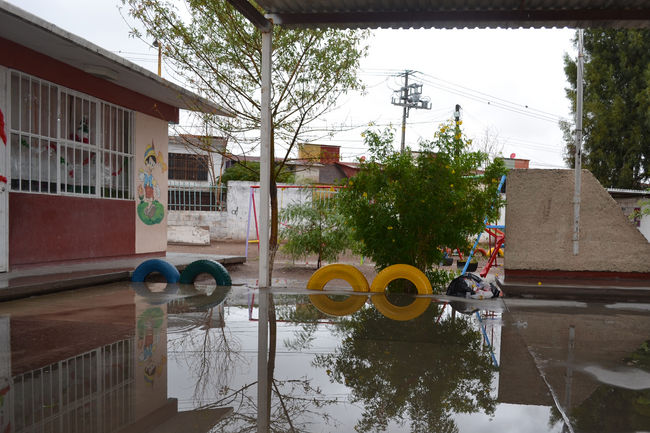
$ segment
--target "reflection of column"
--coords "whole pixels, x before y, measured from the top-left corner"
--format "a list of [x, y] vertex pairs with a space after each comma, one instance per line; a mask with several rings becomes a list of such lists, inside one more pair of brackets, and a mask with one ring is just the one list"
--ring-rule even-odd
[[136, 322], [136, 333], [135, 337], [136, 345], [134, 352], [135, 380], [135, 420], [140, 419], [167, 403], [167, 304], [152, 305], [136, 296], [136, 306], [135, 310]]
[[574, 360], [575, 338], [575, 328], [574, 324], [569, 326], [568, 341], [568, 346], [567, 363], [565, 379], [565, 401], [564, 403], [565, 411], [569, 411], [571, 407], [571, 392], [572, 386], [573, 366]]
[[258, 420], [257, 425], [258, 429], [258, 433], [267, 432], [269, 429], [269, 421], [268, 416], [270, 403], [267, 398], [268, 379], [268, 345], [269, 295], [268, 288], [260, 288], [258, 299], [258, 314], [259, 318], [258, 323], [258, 379], [257, 383], [258, 397]]
[[14, 424], [13, 419], [12, 398], [11, 363], [10, 319], [10, 316], [0, 316], [0, 432], [11, 432]]

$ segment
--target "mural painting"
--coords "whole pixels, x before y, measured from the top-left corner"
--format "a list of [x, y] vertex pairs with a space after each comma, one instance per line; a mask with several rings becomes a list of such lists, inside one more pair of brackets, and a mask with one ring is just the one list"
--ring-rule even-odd
[[141, 313], [138, 318], [137, 325], [138, 364], [142, 369], [144, 379], [146, 383], [153, 387], [155, 379], [162, 374], [166, 359], [166, 355], [159, 355], [158, 344], [166, 345], [166, 339], [161, 337], [162, 326], [164, 317], [164, 313], [160, 307], [152, 307]]
[[[159, 185], [155, 175], [163, 175], [167, 170], [167, 165], [164, 161], [162, 151], [157, 153], [153, 141], [145, 147], [144, 156], [144, 168], [139, 169], [139, 179], [141, 183], [137, 189], [140, 202], [137, 207], [137, 213], [142, 222], [148, 225], [158, 224], [163, 220], [165, 212], [165, 207], [160, 203], [159, 199], [161, 194]], [[155, 167], [160, 167], [160, 172], [154, 174]]]

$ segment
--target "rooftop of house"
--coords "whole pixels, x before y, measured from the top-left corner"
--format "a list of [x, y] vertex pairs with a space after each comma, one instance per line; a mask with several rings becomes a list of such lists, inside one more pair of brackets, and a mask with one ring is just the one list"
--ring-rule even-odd
[[130, 90], [148, 96], [176, 108], [227, 116], [233, 115], [216, 104], [184, 88], [162, 78], [152, 72], [59, 27], [4, 1], [0, 0], [0, 37], [52, 58], [99, 78], [113, 83]]
[[218, 136], [209, 136], [189, 134], [178, 134], [180, 135], [169, 136], [169, 146], [190, 146], [198, 148], [203, 148], [207, 145], [211, 151], [226, 151], [227, 138]]

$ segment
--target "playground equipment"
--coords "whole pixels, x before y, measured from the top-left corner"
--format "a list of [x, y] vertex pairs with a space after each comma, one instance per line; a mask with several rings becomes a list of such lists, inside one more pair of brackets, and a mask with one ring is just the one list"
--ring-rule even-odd
[[165, 278], [168, 283], [178, 283], [180, 276], [179, 271], [171, 264], [161, 259], [149, 259], [140, 264], [134, 271], [131, 278], [131, 282], [144, 282], [147, 276], [154, 272], [158, 272]]
[[222, 264], [213, 260], [197, 260], [188, 265], [181, 273], [179, 281], [182, 284], [193, 284], [198, 275], [204, 273], [211, 275], [214, 279], [218, 287], [219, 286], [231, 286], [232, 284], [231, 278], [228, 272]]
[[[279, 209], [284, 208], [284, 196], [285, 190], [298, 189], [307, 191], [311, 191], [311, 200], [321, 200], [329, 198], [339, 190], [343, 186], [325, 185], [282, 185], [284, 186], [277, 186], [280, 193], [279, 202]], [[259, 245], [259, 229], [256, 205], [255, 191], [260, 189], [259, 185], [251, 185], [250, 190], [248, 216], [246, 235], [245, 257], [248, 258], [248, 249], [250, 243], [255, 243]], [[255, 232], [256, 239], [250, 239], [251, 220], [251, 216], [254, 216]]]
[[[491, 252], [488, 262], [480, 273], [480, 277], [485, 277], [495, 262], [496, 264], [496, 257], [504, 245], [505, 241], [505, 233], [500, 229], [505, 229], [505, 225], [488, 225], [487, 216], [484, 220], [485, 230], [491, 237], [495, 237], [496, 239], [495, 245]], [[467, 258], [466, 263], [461, 274], [461, 275], [465, 274], [475, 251], [481, 238], [482, 232], [480, 232]], [[497, 194], [500, 194], [506, 179], [506, 175], [503, 175], [498, 186]]]
[[385, 290], [392, 281], [399, 279], [404, 279], [414, 283], [419, 295], [430, 295], [433, 291], [429, 279], [418, 269], [412, 266], [404, 264], [397, 264], [388, 267], [378, 273], [370, 287], [370, 291], [378, 294], [372, 295], [371, 299], [376, 309], [389, 318], [400, 321], [405, 321], [419, 316], [427, 309], [433, 298], [429, 298], [418, 297], [409, 305], [400, 307], [393, 304], [386, 297]]
[[[340, 264], [333, 264], [318, 269], [310, 278], [307, 284], [307, 289], [322, 291], [328, 282], [335, 279], [341, 279], [347, 282], [352, 287], [355, 292], [368, 292], [369, 288], [368, 283], [364, 275], [356, 268], [350, 265]], [[343, 316], [351, 314], [360, 309], [367, 302], [367, 297], [363, 296], [351, 296], [342, 301], [336, 301], [331, 299], [326, 295], [309, 295], [312, 304], [321, 311], [334, 316]]]
[[213, 260], [198, 260], [191, 263], [180, 274], [175, 266], [164, 260], [160, 259], [149, 259], [140, 264], [134, 271], [131, 278], [131, 282], [142, 283], [145, 281], [146, 277], [155, 272], [159, 273], [166, 279], [167, 283], [173, 284], [177, 283], [184, 284], [192, 284], [197, 276], [202, 273], [206, 273], [212, 276], [218, 286], [232, 286], [231, 278], [228, 272], [222, 264]]
[[[432, 300], [431, 297], [418, 297], [409, 305], [400, 307], [389, 302], [386, 296], [385, 291], [389, 283], [398, 279], [405, 279], [414, 284], [419, 295], [431, 295], [433, 291], [430, 283], [425, 274], [415, 267], [403, 264], [393, 265], [386, 268], [377, 275], [369, 289], [367, 281], [361, 272], [351, 265], [335, 264], [323, 267], [314, 273], [307, 284], [307, 288], [311, 290], [322, 290], [329, 281], [336, 279], [342, 279], [349, 283], [355, 292], [366, 292], [370, 290], [372, 303], [382, 314], [391, 319], [401, 321], [409, 320], [419, 316], [427, 309]], [[326, 314], [337, 316], [352, 314], [362, 308], [367, 300], [367, 296], [352, 295], [343, 301], [334, 301], [326, 295], [309, 295], [314, 306]]]

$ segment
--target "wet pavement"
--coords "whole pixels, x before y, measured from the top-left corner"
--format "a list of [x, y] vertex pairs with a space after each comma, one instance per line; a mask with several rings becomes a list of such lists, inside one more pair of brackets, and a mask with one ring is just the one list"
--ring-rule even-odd
[[310, 298], [306, 290], [291, 286], [260, 292], [245, 285], [223, 288], [206, 285], [178, 286], [159, 283], [135, 284], [121, 282], [0, 303], [0, 432], [244, 432], [248, 431], [301, 432], [543, 432], [650, 431], [650, 304], [596, 303], [515, 299], [469, 300], [426, 296], [416, 298], [420, 314], [407, 320], [411, 300], [390, 299], [402, 306], [395, 321], [378, 310], [379, 298], [364, 303], [350, 316], [331, 316], [313, 307], [337, 308], [344, 298]]
[[[130, 257], [126, 258], [106, 258], [74, 262], [56, 263], [46, 263], [21, 267], [0, 274], [0, 301], [4, 301], [57, 292], [71, 289], [128, 280], [135, 268], [150, 257]], [[237, 255], [205, 254], [186, 252], [168, 252], [165, 257], [160, 257], [181, 270], [193, 261], [209, 259], [217, 261], [225, 265], [240, 264], [245, 263], [245, 257]]]

